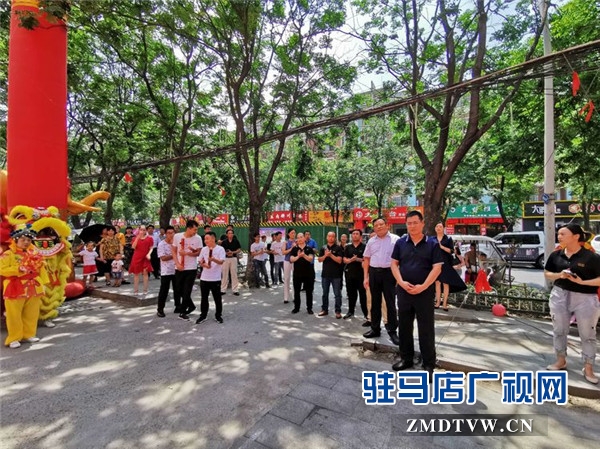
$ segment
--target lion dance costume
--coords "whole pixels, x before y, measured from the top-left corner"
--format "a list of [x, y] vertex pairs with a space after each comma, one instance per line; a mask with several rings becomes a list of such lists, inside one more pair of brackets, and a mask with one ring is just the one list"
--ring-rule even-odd
[[[19, 347], [21, 340], [32, 342], [38, 341], [36, 334], [38, 318], [40, 313], [40, 304], [45, 294], [45, 286], [48, 282], [48, 275], [45, 265], [44, 259], [31, 242], [36, 236], [36, 232], [32, 230], [32, 226], [27, 224], [20, 224], [10, 236], [14, 239], [9, 245], [9, 249], [0, 255], [0, 274], [4, 278], [2, 287], [5, 303], [8, 334], [4, 344], [13, 348]], [[24, 242], [25, 246], [21, 246], [20, 241]]]
[[41, 301], [40, 318], [52, 327], [53, 323], [49, 321], [58, 315], [58, 308], [65, 300], [65, 288], [71, 269], [71, 261], [72, 255], [70, 250], [71, 244], [67, 241], [71, 231], [69, 226], [60, 219], [59, 211], [56, 207], [42, 208], [34, 208], [27, 206], [15, 206], [8, 216], [9, 223], [14, 226], [25, 224], [29, 225], [36, 234], [33, 244], [38, 252], [45, 260], [48, 277], [48, 282], [44, 285], [45, 290]]

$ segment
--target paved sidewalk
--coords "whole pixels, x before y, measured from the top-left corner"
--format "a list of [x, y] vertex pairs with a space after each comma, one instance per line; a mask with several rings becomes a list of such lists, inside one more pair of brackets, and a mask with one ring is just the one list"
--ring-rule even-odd
[[[390, 358], [351, 346], [356, 341], [363, 345], [361, 319], [338, 320], [332, 315], [322, 318], [302, 312], [291, 316], [291, 305], [282, 303], [282, 287], [273, 289], [241, 290], [241, 296], [224, 296], [224, 324], [215, 323], [212, 301], [208, 322], [198, 325], [176, 318], [171, 300], [166, 307], [167, 318], [157, 318], [155, 305], [129, 307], [103, 298], [89, 297], [65, 303], [54, 329], [39, 328], [40, 342], [14, 350], [0, 349], [0, 438], [2, 449], [125, 449], [328, 448], [420, 448], [529, 447], [534, 448], [595, 447], [599, 437], [600, 402], [570, 397], [568, 406], [549, 404], [531, 406], [501, 405], [499, 382], [479, 387], [477, 405], [433, 406], [414, 406], [405, 400], [391, 407], [366, 405], [361, 398], [360, 376], [363, 370], [390, 370]], [[551, 339], [528, 325], [497, 318], [486, 312], [459, 311], [465, 322], [437, 321], [438, 345], [442, 365], [451, 356], [459, 362], [468, 361], [469, 345], [480, 351], [472, 360], [482, 359], [499, 372], [513, 358], [501, 355], [505, 346], [519, 346], [507, 336], [529, 339], [520, 343], [523, 356], [551, 357]], [[403, 423], [401, 415], [426, 413], [525, 413], [548, 416], [548, 437], [404, 437], [399, 433]], [[570, 377], [575, 379], [577, 361], [572, 356]], [[160, 281], [151, 280], [150, 291], [157, 292]], [[115, 290], [127, 294], [130, 285]], [[96, 294], [113, 288], [97, 288]]]
[[[546, 366], [555, 362], [552, 346], [552, 324], [546, 320], [515, 317], [495, 317], [491, 312], [456, 308], [451, 306], [448, 313], [440, 309], [436, 310], [436, 345], [439, 366], [447, 370], [472, 371], [486, 371], [518, 370], [533, 371], [544, 370]], [[573, 326], [569, 338], [569, 394], [592, 399], [600, 399], [600, 384], [595, 386], [586, 381], [581, 374], [583, 363], [581, 359], [581, 346], [576, 327]], [[95, 296], [118, 300], [131, 305], [143, 305], [156, 304], [160, 281], [151, 280], [149, 294], [143, 299], [136, 298], [133, 294], [133, 285], [125, 285], [118, 288], [102, 286], [91, 293]], [[363, 339], [362, 334], [368, 328], [359, 328], [352, 344], [369, 350], [389, 352], [396, 350], [387, 337], [387, 333], [382, 331], [382, 337], [375, 339]], [[314, 311], [320, 310], [321, 297], [322, 293], [320, 283], [316, 283], [314, 299]], [[277, 289], [266, 290], [262, 288], [257, 291], [260, 296], [262, 293], [277, 294]], [[241, 289], [245, 295], [255, 295], [257, 290]], [[418, 337], [415, 325], [415, 344], [418, 351]], [[199, 290], [194, 290], [194, 297], [199, 296]], [[362, 322], [357, 317], [352, 322]], [[344, 298], [344, 310], [348, 304]], [[600, 373], [600, 367], [595, 370]], [[334, 319], [333, 314], [328, 317]]]

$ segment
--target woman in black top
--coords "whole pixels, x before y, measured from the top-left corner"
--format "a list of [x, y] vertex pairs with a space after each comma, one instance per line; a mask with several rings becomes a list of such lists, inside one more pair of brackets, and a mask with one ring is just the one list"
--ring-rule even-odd
[[584, 363], [582, 373], [587, 381], [593, 384], [597, 384], [598, 380], [593, 371], [596, 349], [596, 327], [600, 314], [600, 305], [597, 291], [600, 284], [600, 256], [582, 246], [589, 236], [579, 225], [570, 224], [560, 228], [558, 232], [558, 241], [561, 248], [550, 255], [545, 266], [545, 277], [555, 282], [550, 295], [550, 308], [554, 333], [554, 347], [557, 359], [555, 363], [546, 368], [550, 370], [562, 370], [567, 368], [566, 356], [567, 352], [567, 338], [569, 331], [571, 313], [575, 313], [582, 347], [582, 356]]
[[436, 299], [435, 307], [437, 310], [440, 306], [443, 290], [443, 310], [448, 311], [447, 301], [449, 294], [449, 285], [447, 280], [444, 275], [447, 270], [452, 267], [452, 262], [453, 242], [451, 238], [444, 234], [444, 225], [441, 222], [436, 224], [435, 229], [436, 237], [432, 239], [437, 242], [442, 252], [444, 263], [442, 267], [442, 272], [435, 284], [435, 301]]
[[290, 256], [290, 261], [293, 265], [294, 308], [291, 313], [298, 313], [300, 309], [300, 302], [301, 304], [300, 293], [303, 286], [306, 293], [306, 304], [308, 314], [313, 314], [312, 306], [313, 302], [313, 294], [315, 274], [312, 262], [314, 258], [314, 250], [306, 244], [305, 238], [303, 233], [296, 234], [296, 245], [291, 249]]

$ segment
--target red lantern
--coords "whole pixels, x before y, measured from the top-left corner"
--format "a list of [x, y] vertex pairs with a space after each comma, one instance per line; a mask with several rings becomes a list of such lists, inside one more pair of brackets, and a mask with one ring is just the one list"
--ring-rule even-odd
[[492, 306], [492, 311], [493, 315], [500, 317], [501, 317], [505, 316], [507, 311], [504, 305], [500, 304], [496, 304]]

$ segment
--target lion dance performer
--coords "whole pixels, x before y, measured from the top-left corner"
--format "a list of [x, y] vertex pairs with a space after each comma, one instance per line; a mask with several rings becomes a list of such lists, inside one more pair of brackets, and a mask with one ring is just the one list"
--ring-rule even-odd
[[11, 235], [13, 241], [9, 244], [9, 249], [0, 256], [0, 275], [4, 276], [3, 285], [3, 293], [5, 301], [6, 315], [6, 320], [8, 335], [5, 341], [5, 345], [13, 348], [19, 348], [22, 340], [33, 343], [39, 341], [36, 333], [41, 301], [44, 294], [44, 285], [48, 283], [48, 276], [44, 260], [32, 243], [37, 234], [28, 223], [16, 226]]
[[8, 217], [8, 222], [17, 227], [27, 223], [36, 234], [33, 244], [41, 257], [45, 260], [48, 277], [48, 281], [45, 285], [45, 293], [41, 299], [40, 318], [48, 328], [56, 326], [52, 321], [58, 314], [58, 308], [65, 300], [65, 287], [71, 270], [70, 266], [71, 257], [70, 244], [67, 239], [71, 233], [68, 225], [60, 219], [59, 211], [56, 207], [42, 208], [35, 208], [20, 205], [13, 208]]

